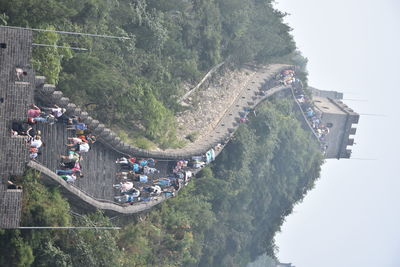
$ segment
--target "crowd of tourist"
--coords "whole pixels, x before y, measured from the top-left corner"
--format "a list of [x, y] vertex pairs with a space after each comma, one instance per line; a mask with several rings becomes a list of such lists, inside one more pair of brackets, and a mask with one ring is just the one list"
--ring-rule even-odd
[[188, 161], [184, 160], [177, 161], [170, 174], [166, 175], [160, 175], [160, 172], [157, 168], [157, 161], [151, 158], [143, 159], [139, 159], [132, 157], [124, 157], [117, 159], [116, 164], [119, 166], [119, 170], [116, 174], [116, 182], [113, 186], [116, 192], [115, 201], [122, 204], [128, 204], [132, 205], [139, 202], [146, 202], [157, 199], [159, 196], [163, 195], [167, 197], [174, 197], [181, 187], [187, 184], [192, 176], [193, 175], [188, 165]]
[[279, 83], [279, 84], [286, 85], [291, 85], [295, 84], [298, 80], [295, 76], [295, 71], [291, 69], [285, 69], [276, 75], [275, 79], [280, 82]]
[[80, 163], [82, 159], [82, 153], [88, 152], [90, 148], [90, 144], [94, 143], [96, 140], [95, 136], [88, 131], [86, 125], [81, 121], [79, 117], [73, 116], [67, 116], [65, 108], [61, 108], [56, 105], [52, 107], [40, 107], [33, 105], [28, 109], [26, 120], [13, 122], [11, 128], [11, 133], [13, 137], [19, 137], [24, 138], [29, 145], [29, 154], [31, 160], [36, 160], [45, 144], [41, 136], [41, 131], [36, 129], [35, 124], [42, 123], [52, 125], [55, 123], [62, 123], [66, 125], [68, 130], [74, 131], [74, 137], [67, 138], [71, 143], [67, 143], [67, 155], [61, 155], [60, 169], [56, 169], [56, 173], [67, 182], [74, 182], [78, 177], [83, 177], [82, 170]]
[[67, 151], [67, 155], [60, 155], [60, 169], [55, 170], [58, 175], [66, 181], [70, 183], [75, 182], [77, 178], [83, 178], [84, 176], [81, 164], [80, 162], [83, 160], [83, 153], [89, 152], [91, 145], [96, 142], [96, 138], [87, 127], [81, 120], [78, 116], [69, 117], [63, 113], [56, 117], [61, 118], [60, 122], [67, 124], [67, 130], [73, 132], [73, 137], [68, 137], [68, 141], [66, 145]]
[[328, 126], [322, 123], [322, 113], [314, 105], [312, 100], [304, 91], [301, 81], [295, 77], [295, 70], [285, 70], [278, 74], [276, 78], [280, 84], [289, 85], [292, 87], [296, 100], [299, 104], [313, 131], [315, 135], [318, 139], [321, 145], [321, 149], [324, 155], [328, 147], [326, 144], [326, 137], [329, 133], [330, 130]]
[[161, 173], [157, 168], [158, 162], [153, 159], [137, 159], [133, 157], [124, 157], [117, 159], [116, 164], [118, 164], [120, 171], [116, 173], [116, 179], [118, 183], [113, 185], [117, 193], [114, 198], [116, 202], [123, 204], [130, 205], [140, 202], [145, 202], [157, 199], [161, 195], [168, 197], [174, 197], [180, 189], [188, 184], [195, 172], [203, 167], [215, 159], [215, 153], [214, 149], [209, 149], [204, 155], [194, 156], [187, 160], [178, 160], [171, 166], [167, 164], [171, 168]]
[[11, 135], [14, 137], [19, 137], [24, 138], [29, 145], [29, 149], [30, 159], [34, 160], [41, 154], [41, 150], [45, 145], [41, 137], [41, 132], [33, 126], [37, 123], [53, 123], [55, 122], [51, 119], [52, 115], [44, 112], [38, 107], [36, 105], [32, 105], [27, 112], [27, 116], [26, 120], [22, 121], [14, 121], [11, 126]]
[[[191, 170], [200, 168], [206, 165], [207, 159], [211, 157], [209, 154], [202, 156], [194, 157], [189, 160], [180, 160], [176, 162], [168, 175], [164, 172], [162, 176], [157, 168], [157, 160], [150, 158], [137, 159], [133, 157], [122, 157], [117, 159], [116, 163], [119, 167], [115, 177], [116, 181], [113, 187], [116, 192], [114, 199], [117, 203], [126, 204], [133, 204], [139, 202], [147, 202], [155, 199], [160, 196], [173, 197], [183, 186], [187, 185], [193, 174]], [[60, 161], [59, 166], [54, 172], [68, 183], [74, 183], [76, 180], [84, 177], [81, 162], [83, 159], [83, 154], [90, 151], [90, 147], [96, 140], [96, 138], [82, 121], [79, 117], [66, 115], [66, 110], [55, 105], [52, 107], [40, 107], [33, 105], [28, 109], [26, 120], [12, 122], [11, 136], [24, 138], [29, 145], [30, 159], [36, 160], [41, 151], [45, 145], [41, 135], [41, 131], [37, 129], [37, 124], [45, 124], [52, 125], [56, 123], [61, 123], [66, 125], [66, 129], [72, 133], [65, 144], [66, 148], [66, 153], [60, 156]]]

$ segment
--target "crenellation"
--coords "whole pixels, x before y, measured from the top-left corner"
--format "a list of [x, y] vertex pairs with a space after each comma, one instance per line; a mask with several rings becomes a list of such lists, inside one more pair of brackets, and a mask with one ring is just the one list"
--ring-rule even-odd
[[347, 142], [347, 146], [352, 146], [354, 143], [354, 139], [353, 138], [349, 138]]
[[58, 102], [60, 98], [61, 99], [63, 97], [63, 93], [60, 91], [54, 91], [51, 95], [51, 100], [55, 102]]
[[56, 88], [55, 85], [51, 84], [44, 84], [41, 91], [46, 94], [48, 95], [53, 94]]
[[66, 106], [67, 113], [68, 112], [72, 114], [76, 114], [76, 110], [77, 106], [73, 103], [70, 103], [67, 105]]
[[45, 83], [46, 78], [43, 76], [35, 76], [35, 88], [44, 88], [42, 87], [46, 84]]
[[71, 100], [67, 97], [62, 97], [58, 100], [57, 105], [59, 105], [61, 107], [66, 108], [68, 105], [70, 101]]

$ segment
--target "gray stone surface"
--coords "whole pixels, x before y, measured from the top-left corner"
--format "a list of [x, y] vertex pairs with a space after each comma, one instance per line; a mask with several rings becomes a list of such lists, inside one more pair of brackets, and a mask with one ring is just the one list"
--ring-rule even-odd
[[[24, 139], [12, 137], [10, 133], [11, 125], [13, 121], [21, 121], [25, 119], [28, 108], [33, 102], [33, 93], [35, 82], [35, 76], [30, 65], [32, 32], [25, 30], [15, 30], [0, 28], [0, 43], [4, 43], [8, 46], [5, 48], [0, 48], [0, 97], [2, 101], [0, 101], [0, 205], [0, 227], [12, 228], [18, 226], [21, 210], [22, 192], [8, 192], [1, 183], [5, 183], [9, 179], [10, 175], [20, 175], [24, 173], [26, 164], [29, 160], [28, 147]], [[16, 68], [21, 68], [27, 72], [27, 76], [23, 75], [18, 79], [16, 74]]]
[[7, 189], [7, 185], [0, 184], [0, 228], [15, 228], [19, 226], [20, 219], [21, 215], [22, 199], [22, 189]]

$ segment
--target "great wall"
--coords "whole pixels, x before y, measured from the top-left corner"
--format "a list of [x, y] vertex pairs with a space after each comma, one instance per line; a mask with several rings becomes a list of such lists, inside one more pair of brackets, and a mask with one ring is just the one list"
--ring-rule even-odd
[[[271, 82], [277, 74], [283, 70], [293, 68], [289, 65], [277, 64], [258, 68], [250, 83], [244, 85], [229, 106], [201, 137], [181, 149], [153, 150], [145, 150], [126, 144], [111, 130], [73, 103], [52, 85], [45, 84], [45, 77], [35, 76], [34, 71], [30, 66], [32, 35], [32, 31], [19, 29], [0, 29], [0, 43], [6, 44], [6, 49], [0, 49], [0, 97], [5, 100], [0, 106], [0, 129], [1, 133], [0, 172], [0, 179], [12, 175], [22, 175], [27, 167], [34, 169], [41, 172], [43, 183], [59, 185], [64, 196], [68, 198], [71, 203], [85, 210], [102, 209], [109, 215], [118, 214], [131, 214], [146, 210], [164, 201], [168, 197], [160, 196], [149, 202], [139, 202], [132, 205], [123, 205], [113, 202], [114, 191], [112, 186], [115, 181], [115, 174], [117, 170], [115, 159], [124, 155], [130, 155], [139, 157], [160, 159], [160, 168], [164, 173], [174, 161], [204, 154], [219, 144], [226, 144], [239, 125], [240, 114], [245, 109], [254, 108], [263, 101], [274, 95], [284, 92], [286, 96], [295, 97], [290, 87], [280, 85], [276, 86]], [[92, 132], [97, 136], [98, 140], [83, 161], [83, 168], [85, 172], [85, 178], [77, 181], [73, 184], [67, 183], [53, 172], [59, 164], [59, 155], [64, 153], [65, 149], [64, 143], [71, 134], [63, 124], [47, 125], [43, 124], [36, 127], [41, 131], [46, 144], [41, 157], [38, 161], [29, 161], [28, 145], [23, 139], [10, 136], [9, 129], [12, 122], [18, 120], [24, 120], [26, 116], [26, 109], [36, 101], [48, 105], [55, 104], [66, 109], [68, 114], [79, 116]], [[0, 205], [0, 214], [6, 214], [10, 210], [19, 211], [19, 214], [7, 215], [8, 219], [1, 222], [3, 228], [18, 225], [22, 195], [21, 189], [7, 192], [2, 183], [2, 191], [6, 192], [2, 198], [4, 205]], [[13, 74], [17, 66], [22, 66], [30, 71], [23, 81], [17, 81]], [[304, 116], [303, 123], [311, 127]]]

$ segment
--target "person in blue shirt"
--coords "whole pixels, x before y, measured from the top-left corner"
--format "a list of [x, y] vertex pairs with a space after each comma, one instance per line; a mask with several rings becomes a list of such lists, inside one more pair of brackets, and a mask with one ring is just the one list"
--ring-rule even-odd
[[140, 172], [140, 168], [139, 164], [135, 163], [132, 165], [132, 169], [135, 173], [139, 173]]
[[144, 159], [139, 162], [139, 163], [141, 167], [143, 167], [147, 166], [148, 162], [148, 161]]
[[139, 195], [140, 197], [140, 191], [134, 188], [129, 194], [125, 194], [120, 196], [115, 196], [114, 198], [116, 202], [121, 203], [133, 203], [134, 201], [138, 201], [140, 200]]

